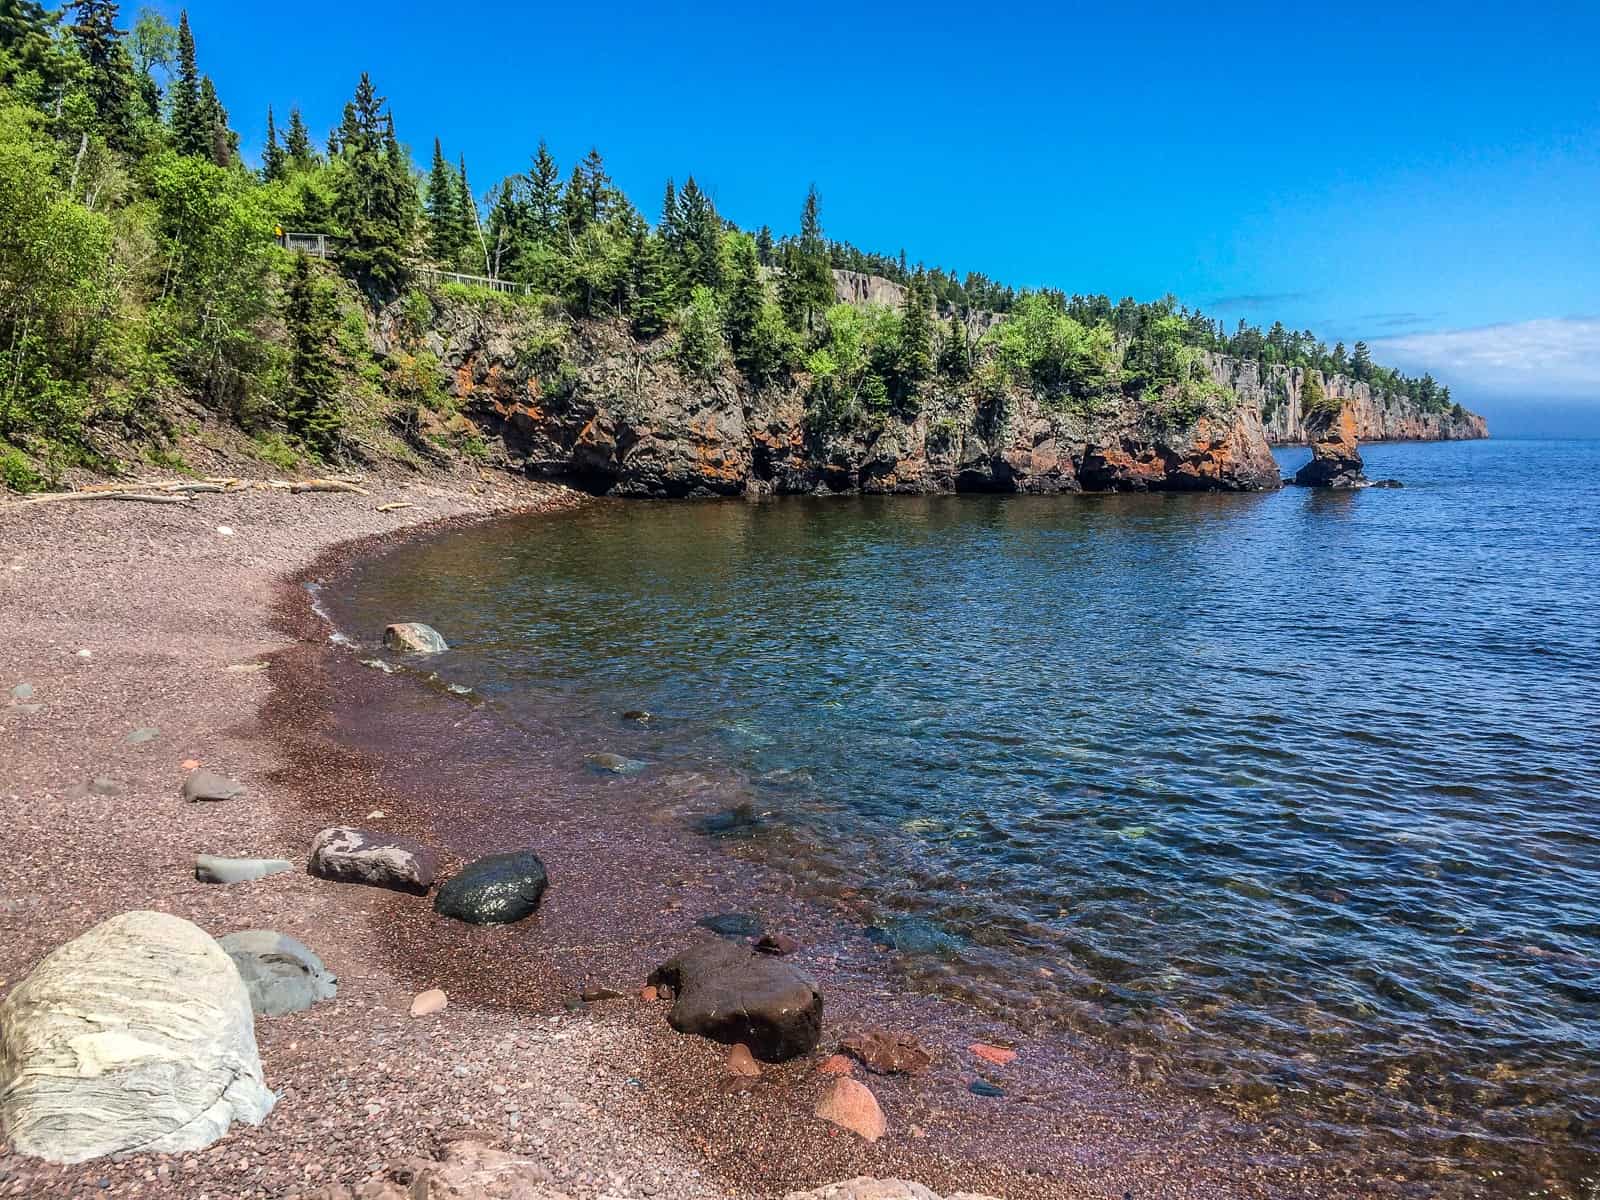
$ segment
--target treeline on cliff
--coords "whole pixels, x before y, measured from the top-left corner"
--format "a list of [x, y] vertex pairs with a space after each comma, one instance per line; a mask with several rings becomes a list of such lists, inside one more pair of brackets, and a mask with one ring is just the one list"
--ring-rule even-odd
[[[795, 234], [743, 230], [724, 217], [692, 175], [667, 184], [653, 225], [613, 182], [597, 150], [565, 171], [542, 143], [527, 168], [475, 198], [464, 160], [451, 161], [435, 138], [430, 170], [418, 172], [382, 96], [363, 74], [337, 125], [316, 142], [299, 110], [263, 113], [267, 138], [259, 171], [241, 162], [236, 132], [184, 14], [176, 27], [147, 9], [127, 27], [113, 0], [87, 0], [55, 13], [33, 0], [0, 0], [0, 474], [10, 488], [34, 487], [75, 461], [94, 465], [107, 436], [125, 438], [158, 464], [173, 433], [173, 398], [189, 400], [253, 433], [261, 457], [287, 468], [300, 458], [359, 457], [379, 444], [409, 403], [439, 400], [438, 363], [425, 352], [374, 357], [366, 320], [373, 306], [397, 302], [423, 326], [433, 301], [417, 286], [426, 268], [443, 268], [520, 285], [516, 296], [449, 285], [432, 289], [475, 303], [529, 308], [549, 317], [544, 344], [526, 349], [561, 377], [575, 321], [624, 321], [636, 339], [666, 346], [688, 376], [736, 370], [752, 387], [798, 381], [806, 390], [808, 423], [821, 434], [915, 414], [931, 386], [970, 390], [999, 412], [1012, 389], [1029, 388], [1046, 407], [1088, 413], [1134, 396], [1160, 421], [1184, 422], [1232, 400], [1205, 369], [1204, 350], [1354, 376], [1428, 407], [1449, 406], [1448, 390], [1373, 365], [1364, 345], [1329, 350], [1307, 333], [1222, 326], [1168, 298], [1152, 303], [1007, 288], [982, 275], [912, 265], [826, 238], [815, 189], [804, 200]], [[906, 285], [899, 310], [835, 304], [834, 268], [872, 271]], [[278, 247], [283, 230], [328, 234], [334, 257], [314, 262]], [[1006, 314], [998, 324], [970, 319], [986, 311]]]

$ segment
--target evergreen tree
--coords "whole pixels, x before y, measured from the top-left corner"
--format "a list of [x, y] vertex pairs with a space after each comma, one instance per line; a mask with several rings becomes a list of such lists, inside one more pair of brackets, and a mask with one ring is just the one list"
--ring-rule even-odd
[[652, 236], [642, 229], [636, 231], [632, 257], [633, 293], [631, 304], [632, 330], [637, 337], [655, 337], [666, 330], [677, 305], [674, 282], [663, 243], [659, 236]]
[[456, 222], [458, 257], [475, 259], [481, 254], [483, 241], [477, 205], [469, 184], [464, 154], [459, 157]]
[[760, 270], [755, 242], [748, 235], [736, 234], [730, 238], [730, 275], [728, 297], [723, 312], [725, 334], [737, 362], [753, 337], [766, 299], [764, 283]]
[[443, 157], [441, 141], [436, 137], [426, 199], [429, 230], [429, 248], [435, 260], [448, 266], [453, 266], [461, 249], [461, 229], [460, 182]]
[[587, 222], [602, 223], [610, 214], [613, 191], [610, 177], [605, 170], [603, 160], [597, 148], [592, 148], [581, 164], [584, 185], [583, 190], [587, 211]]
[[214, 164], [220, 167], [230, 167], [236, 158], [237, 136], [230, 130], [228, 113], [221, 103], [213, 83], [209, 76], [202, 76], [200, 88], [200, 112], [207, 134], [207, 152]]
[[792, 326], [812, 331], [818, 314], [832, 305], [835, 293], [829, 254], [820, 220], [820, 200], [814, 184], [809, 190], [803, 207], [799, 240], [790, 245], [780, 286], [780, 302]]
[[1354, 346], [1350, 365], [1352, 376], [1359, 381], [1367, 381], [1372, 377], [1373, 365], [1368, 346], [1364, 341], [1358, 341]]
[[271, 182], [284, 178], [287, 159], [284, 151], [278, 142], [273, 109], [269, 104], [267, 116], [267, 136], [263, 156], [262, 174], [265, 181]]
[[138, 92], [129, 55], [123, 41], [123, 32], [116, 27], [120, 6], [113, 0], [78, 0], [76, 22], [71, 28], [71, 34], [87, 70], [85, 87], [96, 114], [100, 128], [108, 143], [118, 148], [126, 149], [132, 144], [134, 104]]
[[335, 304], [317, 276], [307, 255], [298, 255], [286, 294], [285, 319], [289, 357], [282, 413], [288, 431], [320, 455], [334, 450], [342, 423], [337, 402], [339, 379], [329, 353], [337, 317]]
[[972, 367], [972, 354], [971, 341], [967, 326], [960, 314], [953, 315], [941, 339], [938, 364], [940, 371], [953, 381], [962, 381], [969, 377]]
[[658, 234], [675, 252], [680, 245], [680, 209], [674, 181], [670, 177], [666, 183], [661, 216], [658, 226]]
[[[335, 135], [337, 150], [332, 152], [342, 154], [360, 138], [360, 132], [355, 102], [347, 102], [343, 110], [341, 121]], [[330, 146], [334, 145], [335, 141], [330, 141]]]
[[553, 247], [561, 221], [561, 192], [559, 167], [545, 141], [541, 139], [528, 179], [527, 194], [529, 234], [540, 244]]
[[709, 197], [701, 190], [691, 174], [678, 198], [677, 236], [678, 254], [682, 277], [690, 288], [698, 283], [717, 292], [722, 286], [721, 235], [722, 224]]
[[383, 111], [385, 101], [378, 95], [368, 75], [363, 73], [353, 100], [348, 107], [348, 132], [341, 134], [341, 153], [345, 168], [337, 174], [334, 215], [349, 237], [342, 255], [346, 267], [361, 281], [384, 292], [401, 288], [410, 273], [407, 261], [418, 212], [418, 199], [409, 166], [395, 136], [392, 117]]
[[895, 378], [897, 395], [902, 401], [913, 395], [932, 374], [932, 335], [933, 331], [932, 300], [926, 273], [920, 270], [910, 281], [905, 295], [895, 356]]
[[774, 241], [770, 225], [763, 225], [758, 233], [756, 243], [758, 261], [762, 267], [771, 267], [774, 263]]
[[44, 90], [41, 101], [53, 96], [65, 81], [65, 64], [58, 52], [53, 34], [60, 17], [59, 12], [49, 12], [35, 0], [0, 0], [0, 85], [14, 87], [24, 76], [33, 76]]
[[178, 71], [171, 84], [171, 123], [174, 148], [181, 154], [198, 157], [210, 154], [211, 136], [201, 105], [201, 85], [197, 66], [196, 49], [186, 10], [180, 13], [178, 33]]
[[288, 168], [299, 173], [309, 169], [316, 163], [316, 155], [311, 145], [307, 128], [298, 107], [292, 107], [289, 126], [285, 141]]
[[563, 227], [569, 236], [575, 237], [583, 231], [590, 219], [590, 208], [588, 198], [587, 183], [582, 164], [575, 165], [562, 197], [561, 210]]

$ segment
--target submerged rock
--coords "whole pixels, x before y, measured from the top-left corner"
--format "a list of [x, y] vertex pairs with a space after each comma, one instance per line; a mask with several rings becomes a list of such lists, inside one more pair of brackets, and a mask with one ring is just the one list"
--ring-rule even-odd
[[880, 926], [868, 926], [864, 932], [869, 941], [905, 954], [916, 955], [949, 956], [960, 947], [959, 939], [929, 920], [918, 917], [905, 917], [888, 921]]
[[14, 1151], [63, 1164], [132, 1153], [182, 1153], [211, 1145], [237, 1120], [258, 1124], [273, 1108], [274, 1096], [265, 1086], [255, 1039], [249, 995], [232, 960], [213, 938], [191, 923], [165, 913], [136, 911], [115, 916], [54, 951], [0, 1002], [0, 1119]]
[[321, 831], [313, 842], [307, 868], [309, 874], [333, 881], [358, 883], [423, 894], [433, 885], [437, 869], [437, 859], [434, 851], [410, 839], [383, 833], [364, 831], [349, 827], [331, 827]]
[[337, 993], [337, 979], [325, 967], [318, 956], [298, 940], [270, 930], [248, 930], [228, 934], [217, 941], [233, 961], [249, 993], [252, 1009], [259, 1015], [276, 1016], [308, 1009], [318, 1001], [332, 998]]
[[430, 626], [419, 622], [404, 622], [387, 625], [383, 637], [384, 645], [397, 652], [431, 654], [447, 651], [449, 646], [439, 633]]
[[584, 761], [587, 767], [597, 773], [624, 776], [636, 775], [646, 770], [647, 764], [639, 760], [613, 753], [603, 752], [585, 755]]
[[521, 920], [537, 911], [548, 884], [548, 876], [541, 858], [532, 851], [517, 851], [486, 856], [473, 862], [439, 888], [434, 903], [435, 912], [470, 924], [487, 925], [505, 924]]
[[722, 937], [738, 939], [757, 937], [763, 933], [763, 927], [759, 919], [749, 914], [741, 913], [723, 913], [703, 917], [696, 921], [697, 925]]
[[933, 1056], [912, 1034], [878, 1029], [870, 1029], [845, 1038], [841, 1043], [841, 1048], [858, 1060], [870, 1071], [880, 1074], [921, 1073], [931, 1065]]
[[778, 1062], [813, 1050], [820, 1039], [824, 998], [815, 983], [791, 964], [753, 952], [748, 946], [720, 940], [698, 944], [659, 967], [650, 975], [649, 984], [670, 987], [676, 999], [668, 1020], [674, 1029], [727, 1044], [744, 1043], [758, 1059]]

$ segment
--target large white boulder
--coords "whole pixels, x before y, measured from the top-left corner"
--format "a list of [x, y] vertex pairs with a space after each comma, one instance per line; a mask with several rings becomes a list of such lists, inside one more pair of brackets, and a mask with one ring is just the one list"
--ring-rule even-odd
[[203, 1148], [224, 1135], [234, 1119], [259, 1124], [276, 1100], [263, 1081], [249, 996], [234, 963], [214, 939], [189, 921], [164, 913], [137, 910], [111, 918], [51, 953], [0, 1002], [0, 1124], [16, 1152], [61, 1163], [147, 1152], [178, 1153]]

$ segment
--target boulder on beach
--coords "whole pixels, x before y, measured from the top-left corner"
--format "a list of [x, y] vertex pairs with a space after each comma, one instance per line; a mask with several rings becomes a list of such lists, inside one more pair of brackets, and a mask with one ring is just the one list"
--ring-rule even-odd
[[390, 834], [359, 830], [351, 827], [330, 827], [319, 832], [312, 845], [307, 870], [312, 875], [333, 881], [358, 883], [421, 894], [425, 894], [433, 884], [437, 869], [437, 857], [434, 851], [413, 840]]
[[192, 802], [218, 802], [242, 798], [246, 793], [244, 786], [236, 781], [211, 771], [203, 769], [198, 769], [191, 772], [185, 780], [181, 790], [182, 799]]
[[824, 999], [815, 982], [791, 964], [753, 951], [748, 945], [719, 940], [697, 944], [654, 970], [649, 979], [650, 985], [671, 987], [675, 1001], [668, 1019], [673, 1028], [727, 1044], [744, 1043], [756, 1057], [766, 1061], [782, 1061], [809, 1052], [819, 1043]]
[[383, 637], [383, 644], [392, 650], [403, 653], [435, 654], [447, 651], [449, 646], [439, 633], [429, 625], [418, 622], [402, 622], [387, 625]]
[[201, 854], [195, 858], [195, 879], [200, 882], [216, 884], [230, 884], [257, 880], [271, 875], [293, 870], [293, 864], [287, 860], [277, 859], [233, 858]]
[[228, 934], [217, 941], [234, 962], [249, 994], [252, 1010], [260, 1015], [277, 1016], [308, 1009], [318, 1001], [331, 998], [337, 993], [337, 979], [325, 967], [318, 956], [298, 940], [270, 930], [247, 930]]
[[440, 886], [434, 901], [435, 912], [474, 925], [495, 925], [515, 922], [531, 915], [537, 910], [548, 885], [548, 876], [543, 862], [534, 851], [526, 850], [491, 855], [478, 859]]
[[232, 960], [213, 938], [189, 922], [165, 913], [135, 911], [113, 917], [52, 952], [0, 1002], [0, 1119], [14, 1151], [58, 1163], [74, 1163], [109, 1155], [188, 1152], [206, 1147], [225, 1134], [234, 1119], [258, 1124], [273, 1108], [274, 1097], [264, 1084], [248, 992]]

